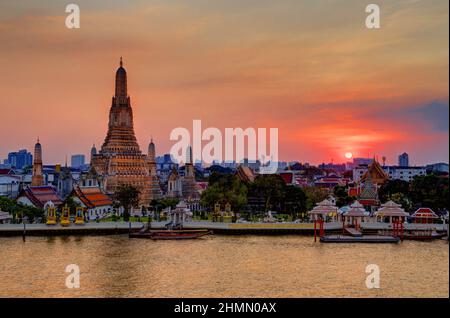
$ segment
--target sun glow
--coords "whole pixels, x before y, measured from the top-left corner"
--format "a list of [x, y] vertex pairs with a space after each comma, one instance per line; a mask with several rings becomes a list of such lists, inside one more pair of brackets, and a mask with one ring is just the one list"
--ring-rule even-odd
[[354, 156], [353, 155], [351, 152], [346, 152], [345, 154], [345, 158], [350, 159]]

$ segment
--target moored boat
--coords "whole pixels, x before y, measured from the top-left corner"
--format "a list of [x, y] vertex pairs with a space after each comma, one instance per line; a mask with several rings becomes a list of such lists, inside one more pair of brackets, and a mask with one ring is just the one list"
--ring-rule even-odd
[[409, 233], [404, 233], [403, 238], [403, 239], [408, 240], [420, 240], [424, 241], [425, 240], [432, 240], [444, 237], [447, 234], [443, 233], [438, 233], [434, 231], [430, 233], [431, 232], [423, 231], [415, 231], [417, 232]]
[[188, 239], [193, 239], [212, 234], [212, 232], [208, 230], [204, 229], [199, 229], [195, 230], [152, 230], [144, 231], [136, 233], [130, 233], [129, 238], [148, 238], [156, 240], [166, 240], [173, 239], [171, 240]]

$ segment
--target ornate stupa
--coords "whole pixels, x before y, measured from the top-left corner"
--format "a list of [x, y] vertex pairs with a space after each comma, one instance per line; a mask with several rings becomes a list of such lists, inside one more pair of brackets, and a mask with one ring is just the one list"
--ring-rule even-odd
[[120, 58], [120, 67], [116, 70], [115, 85], [115, 94], [112, 99], [112, 104], [110, 109], [109, 118], [108, 131], [103, 144], [98, 154], [92, 154], [91, 164], [97, 173], [102, 176], [103, 184], [103, 188], [108, 194], [112, 194], [120, 184], [126, 184], [131, 185], [139, 189], [141, 193], [140, 200], [140, 205], [148, 206], [156, 192], [160, 192], [158, 183], [158, 189], [153, 189], [156, 185], [153, 181], [152, 173], [154, 175], [152, 162], [147, 155], [142, 153], [136, 139], [133, 126], [133, 114], [130, 99], [127, 93], [127, 73], [123, 66], [122, 58]]

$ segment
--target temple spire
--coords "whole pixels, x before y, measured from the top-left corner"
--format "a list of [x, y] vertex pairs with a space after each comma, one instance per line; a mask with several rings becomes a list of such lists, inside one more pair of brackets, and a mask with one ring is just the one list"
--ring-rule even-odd
[[123, 67], [123, 60], [121, 56], [120, 58], [120, 66], [117, 70], [116, 73], [115, 90], [115, 94], [116, 102], [120, 104], [127, 104], [128, 95], [127, 92], [127, 76], [126, 71]]

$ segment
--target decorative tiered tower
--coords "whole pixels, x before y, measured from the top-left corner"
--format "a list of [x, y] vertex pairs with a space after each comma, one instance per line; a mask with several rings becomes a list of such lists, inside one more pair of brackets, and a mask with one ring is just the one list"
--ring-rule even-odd
[[155, 185], [151, 176], [151, 160], [146, 155], [141, 152], [135, 136], [133, 125], [133, 114], [129, 96], [127, 94], [127, 73], [120, 58], [120, 67], [117, 69], [115, 81], [115, 94], [112, 99], [112, 104], [110, 109], [108, 131], [103, 144], [98, 154], [92, 154], [91, 164], [97, 173], [102, 176], [103, 182], [103, 188], [107, 193], [112, 194], [120, 184], [132, 185], [140, 190], [140, 206], [148, 206], [153, 198], [154, 194], [159, 191], [159, 183], [157, 189], [154, 189]]
[[35, 143], [33, 167], [31, 186], [42, 186], [44, 185], [44, 181], [42, 173], [42, 148], [38, 137], [36, 145]]
[[197, 189], [197, 184], [195, 178], [195, 173], [193, 161], [192, 149], [190, 145], [187, 150], [187, 159], [185, 165], [185, 174], [182, 180], [182, 197], [191, 200], [199, 199], [200, 195]]

